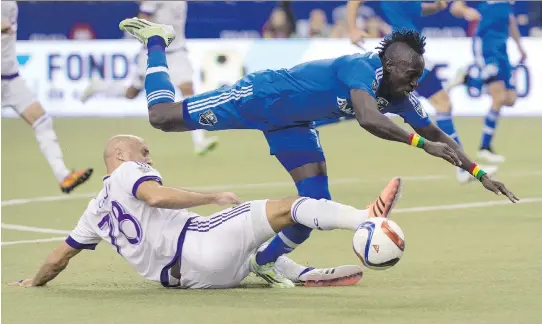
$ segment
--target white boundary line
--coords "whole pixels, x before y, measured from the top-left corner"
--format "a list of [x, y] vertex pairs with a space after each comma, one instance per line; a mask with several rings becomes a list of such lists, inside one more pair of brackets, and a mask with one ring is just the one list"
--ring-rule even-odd
[[58, 241], [62, 241], [66, 239], [66, 237], [53, 237], [51, 238], [41, 239], [31, 240], [13, 241], [3, 242], [2, 241], [1, 246], [6, 246], [22, 244], [26, 244], [43, 243], [53, 242]]
[[[407, 208], [395, 209], [392, 213], [401, 213], [424, 212], [446, 210], [477, 208], [489, 207], [501, 205], [514, 205], [510, 201], [504, 200], [500, 200], [496, 201], [487, 201], [467, 203], [443, 205], [427, 206], [413, 207]], [[7, 229], [34, 232], [67, 234], [71, 231], [63, 230], [59, 230], [26, 226], [2, 223], [0, 227]], [[67, 237], [53, 237], [51, 238], [30, 240], [2, 242], [0, 246], [4, 246], [21, 244], [44, 243], [64, 240]], [[542, 202], [542, 197], [533, 197], [531, 198], [524, 198], [516, 204], [525, 204]]]
[[[187, 187], [186, 190], [203, 191], [215, 191], [230, 190], [253, 189], [265, 188], [288, 187], [292, 187], [293, 185], [292, 180], [287, 182], [271, 182], [252, 184], [234, 184], [216, 185], [193, 187]], [[62, 195], [15, 199], [0, 202], [2, 207], [29, 204], [29, 203], [40, 202], [61, 201], [96, 197], [95, 196], [99, 193], [85, 193], [81, 194]], [[389, 181], [391, 177], [387, 178], [374, 179], [350, 178], [340, 178], [328, 181], [330, 185], [361, 183], [371, 183]], [[410, 181], [436, 181], [449, 179], [453, 178], [451, 176], [441, 175], [426, 175], [424, 176], [402, 176], [403, 180]], [[542, 170], [535, 171], [513, 172], [505, 174], [510, 176], [523, 177], [538, 176], [542, 175]]]

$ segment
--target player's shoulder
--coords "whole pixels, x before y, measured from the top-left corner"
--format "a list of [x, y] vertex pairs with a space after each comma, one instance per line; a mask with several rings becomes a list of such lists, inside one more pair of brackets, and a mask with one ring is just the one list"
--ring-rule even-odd
[[160, 178], [160, 173], [154, 168], [149, 164], [137, 161], [126, 161], [119, 166], [111, 175], [112, 178], [122, 178], [131, 177], [129, 178], [148, 175], [151, 176], [159, 176]]

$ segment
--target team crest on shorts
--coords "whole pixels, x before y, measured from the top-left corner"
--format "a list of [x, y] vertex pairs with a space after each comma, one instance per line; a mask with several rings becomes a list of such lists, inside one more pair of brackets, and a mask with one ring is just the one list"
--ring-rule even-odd
[[389, 101], [382, 97], [377, 97], [376, 99], [379, 111], [380, 110], [381, 110], [388, 106], [389, 105]]
[[213, 126], [217, 123], [217, 119], [215, 114], [210, 110], [208, 110], [199, 115], [199, 123], [203, 125], [212, 126]]

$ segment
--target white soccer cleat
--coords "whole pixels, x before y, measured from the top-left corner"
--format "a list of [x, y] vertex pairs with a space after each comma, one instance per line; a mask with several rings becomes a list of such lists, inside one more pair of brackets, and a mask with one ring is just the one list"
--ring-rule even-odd
[[119, 25], [120, 30], [125, 31], [136, 38], [142, 43], [146, 45], [149, 38], [156, 36], [162, 37], [165, 42], [167, 48], [176, 37], [174, 28], [172, 26], [168, 25], [157, 24], [146, 20], [135, 17], [122, 20]]
[[495, 153], [490, 149], [481, 149], [478, 153], [478, 158], [484, 160], [489, 163], [502, 163], [505, 161], [505, 157], [501, 155]]
[[257, 264], [256, 259], [256, 253], [253, 253], [250, 258], [250, 268], [253, 273], [262, 278], [269, 283], [272, 287], [277, 288], [294, 288], [295, 284], [290, 280], [283, 276], [276, 268], [273, 262], [262, 265]]
[[209, 138], [204, 138], [206, 139], [202, 142], [204, 143], [198, 144], [195, 148], [195, 154], [199, 156], [203, 156], [214, 149], [217, 146], [218, 142], [218, 137], [211, 137]]
[[[468, 172], [462, 169], [458, 168], [457, 167], [456, 177], [459, 183], [462, 184], [466, 184], [473, 181], [478, 180], [478, 179], [473, 176]], [[498, 170], [498, 166], [478, 166], [482, 169], [487, 173], [488, 177], [492, 177], [496, 174]]]
[[93, 78], [90, 82], [90, 83], [85, 89], [80, 99], [82, 103], [86, 103], [86, 101], [87, 101], [96, 94], [100, 92], [104, 88], [104, 84], [103, 80], [97, 78]]
[[468, 71], [467, 68], [463, 67], [456, 71], [454, 78], [449, 81], [446, 85], [444, 89], [447, 92], [451, 90], [453, 88], [459, 85], [465, 84], [465, 79], [467, 76]]
[[341, 286], [350, 286], [355, 284], [362, 278], [363, 274], [362, 267], [355, 265], [345, 265], [332, 268], [319, 269], [317, 268], [309, 268], [306, 272], [301, 274], [298, 278], [298, 282], [307, 287]]

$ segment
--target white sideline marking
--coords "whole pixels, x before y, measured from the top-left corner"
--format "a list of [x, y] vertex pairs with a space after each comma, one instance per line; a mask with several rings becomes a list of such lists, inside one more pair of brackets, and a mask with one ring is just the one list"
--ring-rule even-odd
[[66, 239], [66, 237], [53, 237], [51, 238], [41, 239], [31, 240], [13, 241], [3, 242], [2, 241], [1, 246], [5, 246], [23, 244], [45, 243], [49, 242], [62, 241]]
[[[500, 205], [513, 205], [512, 202], [505, 200], [500, 200], [496, 201], [487, 201], [467, 203], [443, 205], [413, 207], [407, 208], [395, 209], [392, 213], [426, 212], [431, 211], [478, 208], [488, 207]], [[19, 230], [24, 231], [48, 233], [68, 233], [71, 231], [49, 229], [25, 226], [8, 224], [1, 223], [2, 228]], [[65, 239], [65, 237], [52, 237], [54, 238], [30, 240], [2, 242], [1, 245], [4, 246], [22, 244], [43, 243], [48, 242], [61, 241]], [[542, 197], [534, 197], [532, 198], [524, 198], [516, 204], [524, 204], [542, 202]]]
[[[236, 184], [216, 185], [193, 187], [186, 187], [183, 189], [198, 191], [220, 191], [225, 190], [250, 189], [284, 187], [291, 187], [293, 182], [289, 181], [287, 182], [271, 182], [255, 184]], [[21, 205], [37, 202], [61, 201], [96, 197], [95, 196], [99, 193], [85, 193], [81, 194], [62, 195], [15, 199], [0, 202], [2, 207], [8, 206]], [[360, 178], [345, 178], [333, 179], [329, 181], [330, 185], [361, 183], [385, 182], [391, 179], [391, 177], [386, 178], [374, 179], [369, 180]], [[426, 175], [422, 176], [402, 176], [402, 179], [409, 181], [436, 181], [448, 179], [451, 176], [441, 175]], [[536, 171], [523, 171], [510, 173], [506, 173], [511, 176], [522, 177], [537, 176], [542, 175], [542, 170], [538, 170]]]
[[52, 229], [35, 227], [19, 225], [11, 224], [1, 223], [1, 227], [6, 229], [30, 232], [44, 233], [55, 234], [69, 234], [70, 232], [71, 231]]

